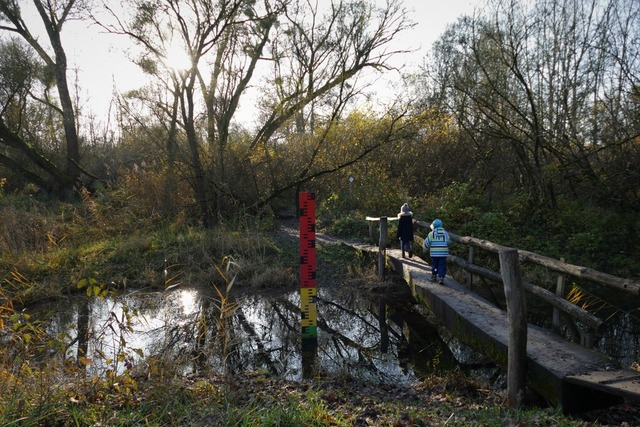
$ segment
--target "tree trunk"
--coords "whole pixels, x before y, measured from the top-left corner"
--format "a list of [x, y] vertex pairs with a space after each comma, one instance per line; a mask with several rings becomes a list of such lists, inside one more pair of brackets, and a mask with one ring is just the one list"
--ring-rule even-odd
[[[61, 187], [61, 194], [64, 199], [69, 200], [73, 198], [74, 185], [79, 181], [81, 172], [80, 166], [80, 156], [79, 141], [76, 123], [75, 109], [70, 94], [67, 78], [67, 58], [60, 37], [60, 32], [66, 16], [59, 21], [55, 22], [53, 18], [45, 11], [43, 5], [36, 0], [35, 4], [45, 25], [49, 39], [55, 55], [55, 61], [53, 61], [54, 75], [61, 105], [65, 135], [66, 147], [66, 169], [67, 179], [60, 183]], [[67, 6], [67, 10], [71, 8], [74, 2], [72, 0]]]
[[181, 99], [182, 111], [187, 139], [190, 150], [193, 172], [193, 179], [192, 186], [196, 197], [196, 201], [200, 209], [204, 228], [211, 228], [214, 224], [214, 220], [207, 189], [207, 177], [203, 167], [199, 150], [200, 145], [198, 139], [195, 124], [195, 111], [193, 97], [193, 85], [194, 79], [186, 86]]

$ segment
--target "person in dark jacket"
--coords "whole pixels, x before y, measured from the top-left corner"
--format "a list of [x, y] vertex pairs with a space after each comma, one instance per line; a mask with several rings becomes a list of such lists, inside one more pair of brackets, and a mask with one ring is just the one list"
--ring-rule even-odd
[[412, 243], [414, 238], [413, 223], [413, 215], [408, 204], [406, 202], [401, 208], [399, 215], [398, 213], [399, 222], [398, 220], [397, 237], [401, 241], [402, 258], [405, 258], [405, 252], [408, 252], [409, 259], [413, 256]]

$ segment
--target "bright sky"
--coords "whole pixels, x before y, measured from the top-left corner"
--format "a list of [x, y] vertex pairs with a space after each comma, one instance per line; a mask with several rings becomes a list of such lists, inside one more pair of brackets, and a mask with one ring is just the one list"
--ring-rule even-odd
[[[402, 35], [398, 41], [410, 48], [420, 48], [419, 52], [412, 55], [406, 55], [404, 59], [410, 65], [416, 65], [420, 64], [426, 52], [431, 46], [444, 32], [447, 26], [455, 22], [461, 15], [472, 15], [474, 11], [483, 1], [480, 0], [404, 0], [405, 7], [409, 12], [410, 19], [417, 23], [416, 27]], [[384, 3], [384, 0], [376, 0], [380, 3]]]
[[[137, 67], [131, 64], [124, 53], [126, 40], [123, 36], [105, 34], [96, 27], [86, 28], [86, 22], [68, 22], [63, 31], [63, 41], [68, 57], [70, 68], [77, 70], [81, 89], [79, 94], [81, 99], [87, 102], [83, 107], [85, 116], [90, 110], [99, 116], [105, 115], [115, 86], [121, 93], [141, 86], [144, 77]], [[409, 17], [418, 23], [415, 28], [398, 39], [398, 46], [403, 49], [418, 49], [416, 53], [398, 56], [394, 62], [395, 66], [405, 65], [407, 70], [415, 69], [422, 61], [427, 51], [444, 31], [447, 25], [456, 21], [459, 16], [473, 13], [475, 7], [480, 4], [482, 0], [404, 0], [405, 8], [410, 11]], [[29, 2], [22, 2], [24, 9], [24, 17], [28, 25], [35, 23], [40, 28], [39, 17]], [[390, 87], [390, 83], [398, 79], [397, 73], [380, 80], [381, 92]], [[71, 71], [68, 78], [72, 81], [76, 78]], [[375, 0], [383, 5], [385, 0]]]
[[[449, 25], [457, 21], [460, 16], [467, 15], [473, 15], [475, 9], [479, 7], [485, 0], [404, 0], [405, 7], [409, 12], [409, 18], [417, 24], [414, 28], [399, 35], [397, 39], [397, 45], [401, 49], [416, 51], [415, 53], [403, 54], [395, 58], [393, 62], [395, 66], [402, 67], [402, 72], [407, 73], [416, 70], [422, 63], [426, 54], [430, 49], [433, 43], [439, 39]], [[399, 80], [397, 73], [393, 73], [379, 81], [381, 88], [378, 93], [386, 90], [391, 92], [393, 83]], [[384, 4], [386, 0], [375, 0], [380, 4]]]

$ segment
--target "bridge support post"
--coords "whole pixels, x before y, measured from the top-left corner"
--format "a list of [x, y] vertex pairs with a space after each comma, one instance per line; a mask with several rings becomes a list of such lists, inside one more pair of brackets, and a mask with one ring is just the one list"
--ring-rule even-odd
[[[471, 245], [469, 245], [468, 252], [468, 256], [467, 260], [469, 264], [473, 264], [474, 262], [475, 251], [475, 247]], [[473, 288], [473, 274], [472, 272], [467, 270], [466, 277], [467, 286], [471, 291]]]
[[508, 329], [508, 358], [507, 381], [507, 404], [514, 409], [520, 407], [523, 401], [526, 384], [527, 357], [526, 353], [527, 339], [527, 326], [525, 294], [520, 268], [518, 253], [517, 249], [507, 248], [499, 251], [500, 265], [507, 305]]
[[[552, 326], [556, 332], [560, 332], [562, 328], [562, 321], [561, 317], [562, 313], [558, 308], [554, 307], [553, 310]], [[564, 298], [565, 292], [565, 278], [563, 274], [559, 274], [557, 278], [556, 289], [556, 295], [561, 298]], [[565, 262], [564, 258], [560, 258], [560, 262]]]
[[387, 217], [380, 217], [380, 235], [379, 240], [378, 263], [378, 274], [380, 279], [384, 279], [385, 267], [385, 252], [386, 244], [387, 230], [388, 226]]

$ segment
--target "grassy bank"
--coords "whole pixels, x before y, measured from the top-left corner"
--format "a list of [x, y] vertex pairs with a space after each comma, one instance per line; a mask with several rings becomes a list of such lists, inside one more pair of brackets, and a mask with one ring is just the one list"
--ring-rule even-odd
[[78, 291], [78, 284], [89, 279], [105, 289], [115, 290], [126, 288], [163, 288], [177, 281], [193, 283], [207, 283], [217, 276], [216, 268], [224, 258], [231, 258], [241, 268], [237, 272], [240, 282], [247, 286], [267, 288], [294, 285], [296, 278], [292, 266], [297, 266], [296, 245], [284, 245], [282, 241], [269, 235], [273, 228], [273, 221], [240, 216], [231, 223], [223, 223], [215, 229], [206, 230], [190, 222], [184, 212], [167, 219], [116, 193], [109, 196], [90, 198], [75, 204], [68, 204], [53, 200], [42, 200], [21, 196], [6, 196], [0, 200], [0, 214], [3, 220], [0, 230], [0, 274], [3, 280], [3, 296], [19, 305], [28, 305]]
[[527, 409], [513, 411], [503, 407], [500, 396], [458, 375], [430, 378], [412, 387], [381, 387], [345, 380], [290, 382], [255, 373], [227, 378], [215, 376], [186, 378], [164, 373], [140, 372], [138, 378], [120, 377], [111, 381], [97, 381], [79, 377], [72, 383], [54, 384], [51, 378], [41, 377], [39, 385], [23, 383], [19, 388], [15, 378], [4, 378], [10, 393], [3, 396], [0, 421], [3, 426], [84, 426], [93, 425], [116, 426], [353, 426], [462, 426], [589, 426], [595, 424], [566, 417], [554, 410]]

